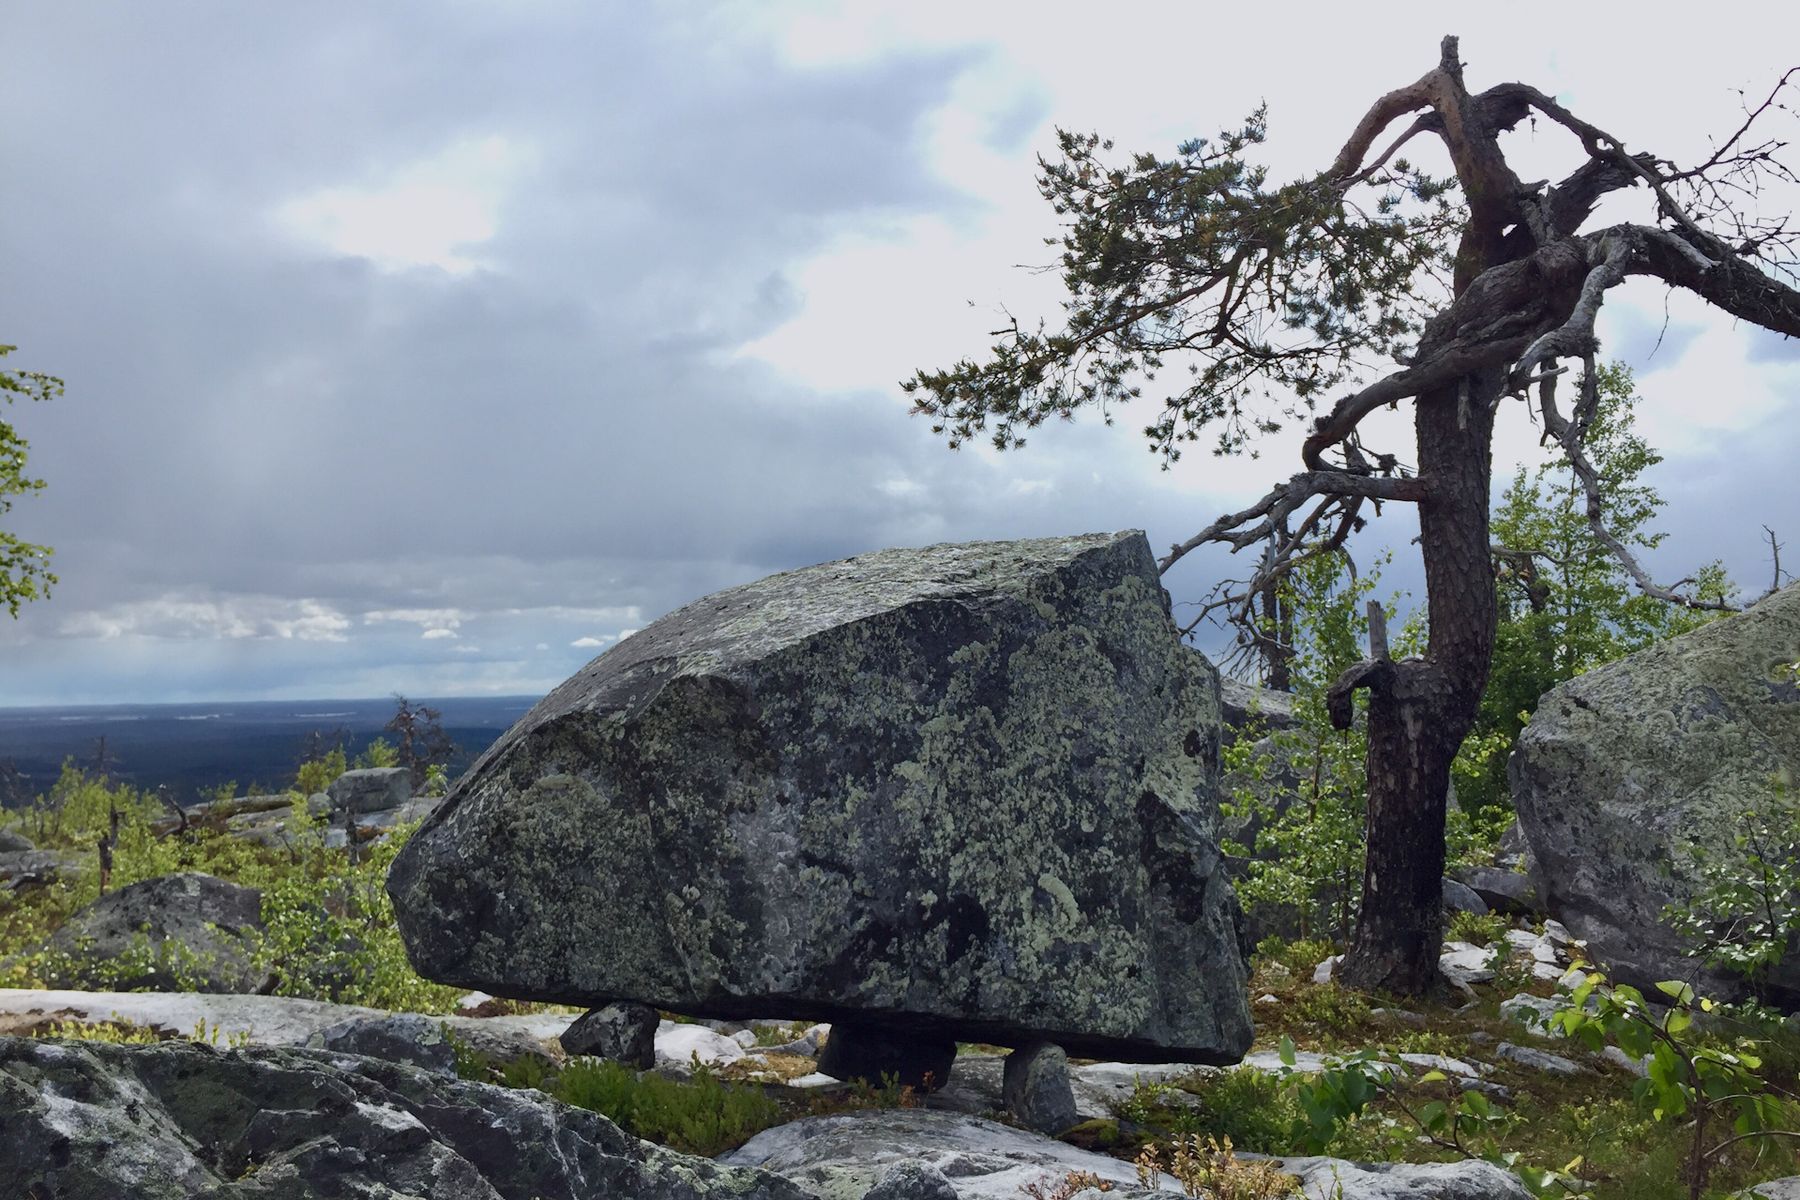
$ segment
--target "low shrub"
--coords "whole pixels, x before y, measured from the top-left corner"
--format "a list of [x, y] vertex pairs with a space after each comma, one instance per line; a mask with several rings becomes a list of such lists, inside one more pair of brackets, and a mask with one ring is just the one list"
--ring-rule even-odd
[[675, 1081], [653, 1073], [642, 1074], [614, 1061], [581, 1057], [567, 1063], [545, 1089], [567, 1103], [601, 1113], [632, 1134], [683, 1152], [711, 1157], [741, 1145], [759, 1131], [784, 1121], [782, 1109], [759, 1088], [724, 1083], [707, 1067], [696, 1062], [690, 1081]]

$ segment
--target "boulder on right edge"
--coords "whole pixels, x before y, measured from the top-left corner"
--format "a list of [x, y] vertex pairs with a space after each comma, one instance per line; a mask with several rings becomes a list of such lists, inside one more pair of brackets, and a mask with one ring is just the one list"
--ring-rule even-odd
[[[1642, 987], [1667, 979], [1693, 979], [1704, 994], [1729, 995], [1741, 991], [1741, 980], [1701, 969], [1662, 915], [1666, 905], [1689, 903], [1701, 889], [1696, 851], [1725, 863], [1744, 854], [1733, 842], [1746, 813], [1800, 800], [1800, 687], [1790, 669], [1800, 657], [1800, 588], [1797, 583], [1739, 613], [1580, 676], [1548, 692], [1518, 742], [1508, 768], [1521, 829], [1536, 863], [1544, 907], [1588, 945], [1588, 952], [1617, 979]], [[1765, 993], [1773, 1000], [1800, 1001], [1800, 962], [1791, 955], [1768, 976]]]

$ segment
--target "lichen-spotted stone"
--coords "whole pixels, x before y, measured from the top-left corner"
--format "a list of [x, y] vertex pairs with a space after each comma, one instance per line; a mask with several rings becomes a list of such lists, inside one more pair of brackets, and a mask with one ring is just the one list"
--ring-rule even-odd
[[[1697, 963], [1663, 914], [1666, 905], [1686, 906], [1702, 890], [1700, 863], [1707, 860], [1754, 875], [1750, 847], [1737, 844], [1746, 814], [1791, 812], [1800, 801], [1800, 690], [1786, 665], [1800, 660], [1800, 585], [1791, 585], [1748, 609], [1574, 678], [1545, 694], [1508, 763], [1512, 795], [1548, 907], [1616, 978], [1643, 987], [1671, 979], [1689, 980], [1714, 997], [1737, 994], [1743, 981]], [[1758, 984], [1766, 996], [1789, 1006], [1800, 1004], [1800, 958], [1791, 953], [1767, 971]]]
[[871, 1017], [918, 1034], [1006, 1044], [1049, 1039], [1082, 1056], [1236, 1062], [1251, 1041], [1239, 910], [1216, 849], [1219, 704], [1217, 671], [1176, 636], [1147, 542], [1136, 532], [885, 551], [787, 573], [706, 597], [654, 623], [602, 655], [544, 699], [475, 764], [396, 860], [388, 884], [413, 963], [428, 977], [492, 992], [589, 1005], [621, 999], [703, 1016]]

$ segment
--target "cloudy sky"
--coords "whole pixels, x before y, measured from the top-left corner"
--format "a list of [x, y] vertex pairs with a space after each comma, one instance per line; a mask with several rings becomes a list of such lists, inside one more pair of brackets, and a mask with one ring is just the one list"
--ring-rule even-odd
[[[1297, 177], [1328, 159], [1368, 100], [1431, 67], [1441, 33], [1461, 33], [1471, 85], [1527, 79], [1638, 148], [1690, 161], [1789, 65], [1800, 24], [1786, 4], [1740, 5], [1757, 37], [1724, 40], [1641, 21], [1641, 5], [1562, 5], [1550, 25], [1495, 4], [1444, 27], [1443, 5], [1322, 6], [1123, 5], [1020, 3], [597, 3], [551, 0], [366, 4], [96, 3], [12, 5], [0, 99], [0, 341], [21, 347], [7, 363], [61, 374], [68, 393], [52, 405], [10, 410], [49, 489], [16, 504], [7, 528], [56, 547], [56, 594], [0, 625], [0, 704], [542, 692], [632, 629], [701, 594], [774, 571], [891, 545], [1142, 526], [1161, 548], [1292, 470], [1293, 442], [1276, 437], [1255, 461], [1195, 456], [1162, 473], [1126, 417], [1045, 430], [1021, 453], [948, 452], [899, 397], [898, 379], [980, 349], [1002, 303], [1024, 315], [1054, 312], [1053, 279], [1032, 272], [1054, 227], [1032, 177], [1058, 126], [1105, 131], [1125, 148], [1165, 150], [1269, 102], [1273, 173]], [[1621, 293], [1605, 317], [1610, 352], [1636, 367], [1672, 539], [1655, 563], [1668, 576], [1718, 555], [1755, 591], [1766, 581], [1762, 523], [1800, 541], [1800, 346], [1711, 317], [1699, 305], [1646, 288]], [[1554, 129], [1515, 135], [1523, 178], [1558, 177], [1573, 160]], [[1213, 557], [1170, 579], [1177, 601], [1194, 597], [1229, 563]], [[1499, 450], [1503, 464], [1535, 454], [1535, 430], [1512, 413]]]

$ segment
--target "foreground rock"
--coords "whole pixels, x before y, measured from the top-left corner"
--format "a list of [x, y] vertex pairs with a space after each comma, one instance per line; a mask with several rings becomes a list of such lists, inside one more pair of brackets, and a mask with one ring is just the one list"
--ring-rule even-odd
[[[1580, 676], [1548, 692], [1520, 738], [1509, 768], [1513, 799], [1539, 875], [1546, 910], [1561, 920], [1618, 979], [1641, 986], [1693, 976], [1697, 966], [1660, 914], [1668, 904], [1687, 904], [1698, 890], [1695, 847], [1728, 862], [1744, 855], [1733, 843], [1745, 813], [1799, 800], [1791, 785], [1800, 775], [1800, 686], [1778, 669], [1800, 656], [1800, 585], [1793, 585], [1748, 610]], [[1800, 964], [1791, 957], [1770, 974], [1768, 994], [1777, 1001], [1800, 1002]], [[1700, 990], [1717, 995], [1740, 990], [1736, 979], [1715, 974], [1699, 979]], [[1789, 780], [1785, 799], [1775, 777]]]
[[261, 892], [201, 873], [189, 872], [150, 879], [113, 891], [72, 915], [50, 938], [45, 947], [65, 957], [66, 969], [59, 971], [71, 981], [91, 983], [101, 979], [116, 989], [193, 990], [208, 992], [258, 992], [270, 986], [273, 976], [251, 964], [251, 936], [262, 929]]
[[[1173, 1177], [1161, 1176], [1157, 1192], [1140, 1190], [1133, 1164], [1066, 1145], [1045, 1136], [956, 1113], [898, 1108], [810, 1118], [761, 1132], [740, 1148], [721, 1156], [719, 1162], [764, 1168], [791, 1180], [823, 1200], [861, 1200], [878, 1184], [884, 1185], [904, 1167], [925, 1168], [917, 1182], [935, 1190], [938, 1177], [946, 1180], [960, 1200], [1017, 1200], [1034, 1187], [1053, 1195], [1072, 1172], [1086, 1172], [1112, 1186], [1105, 1195], [1121, 1200], [1183, 1191]], [[1439, 1164], [1358, 1164], [1331, 1158], [1293, 1158], [1280, 1161], [1281, 1169], [1298, 1177], [1305, 1200], [1529, 1200], [1530, 1194], [1514, 1175], [1483, 1162]]]
[[538, 1093], [463, 1082], [411, 1067], [331, 1053], [276, 1050], [221, 1051], [183, 1041], [137, 1047], [0, 1037], [0, 1175], [14, 1194], [59, 1200], [282, 1198], [308, 1196], [428, 1196], [435, 1200], [575, 1200], [596, 1195], [646, 1200], [806, 1200], [805, 1193], [785, 1180], [681, 1155], [628, 1136], [598, 1114], [567, 1107]]
[[962, 1200], [1018, 1200], [1032, 1184], [1052, 1189], [1074, 1171], [1087, 1172], [1119, 1189], [1137, 1187], [1133, 1164], [1061, 1143], [1046, 1136], [959, 1113], [904, 1108], [808, 1118], [759, 1133], [745, 1145], [720, 1157], [722, 1163], [763, 1168], [793, 1181], [822, 1200], [861, 1200], [889, 1170], [901, 1164], [925, 1165], [943, 1171]]
[[889, 551], [793, 572], [707, 597], [633, 635], [550, 694], [476, 763], [397, 859], [388, 882], [411, 957], [423, 975], [483, 990], [591, 1006], [625, 999], [701, 1016], [871, 1020], [926, 1041], [1055, 1042], [1077, 1056], [1233, 1062], [1251, 1041], [1238, 910], [1215, 844], [1219, 688], [1213, 667], [1178, 641], [1144, 536], [1136, 533]]

